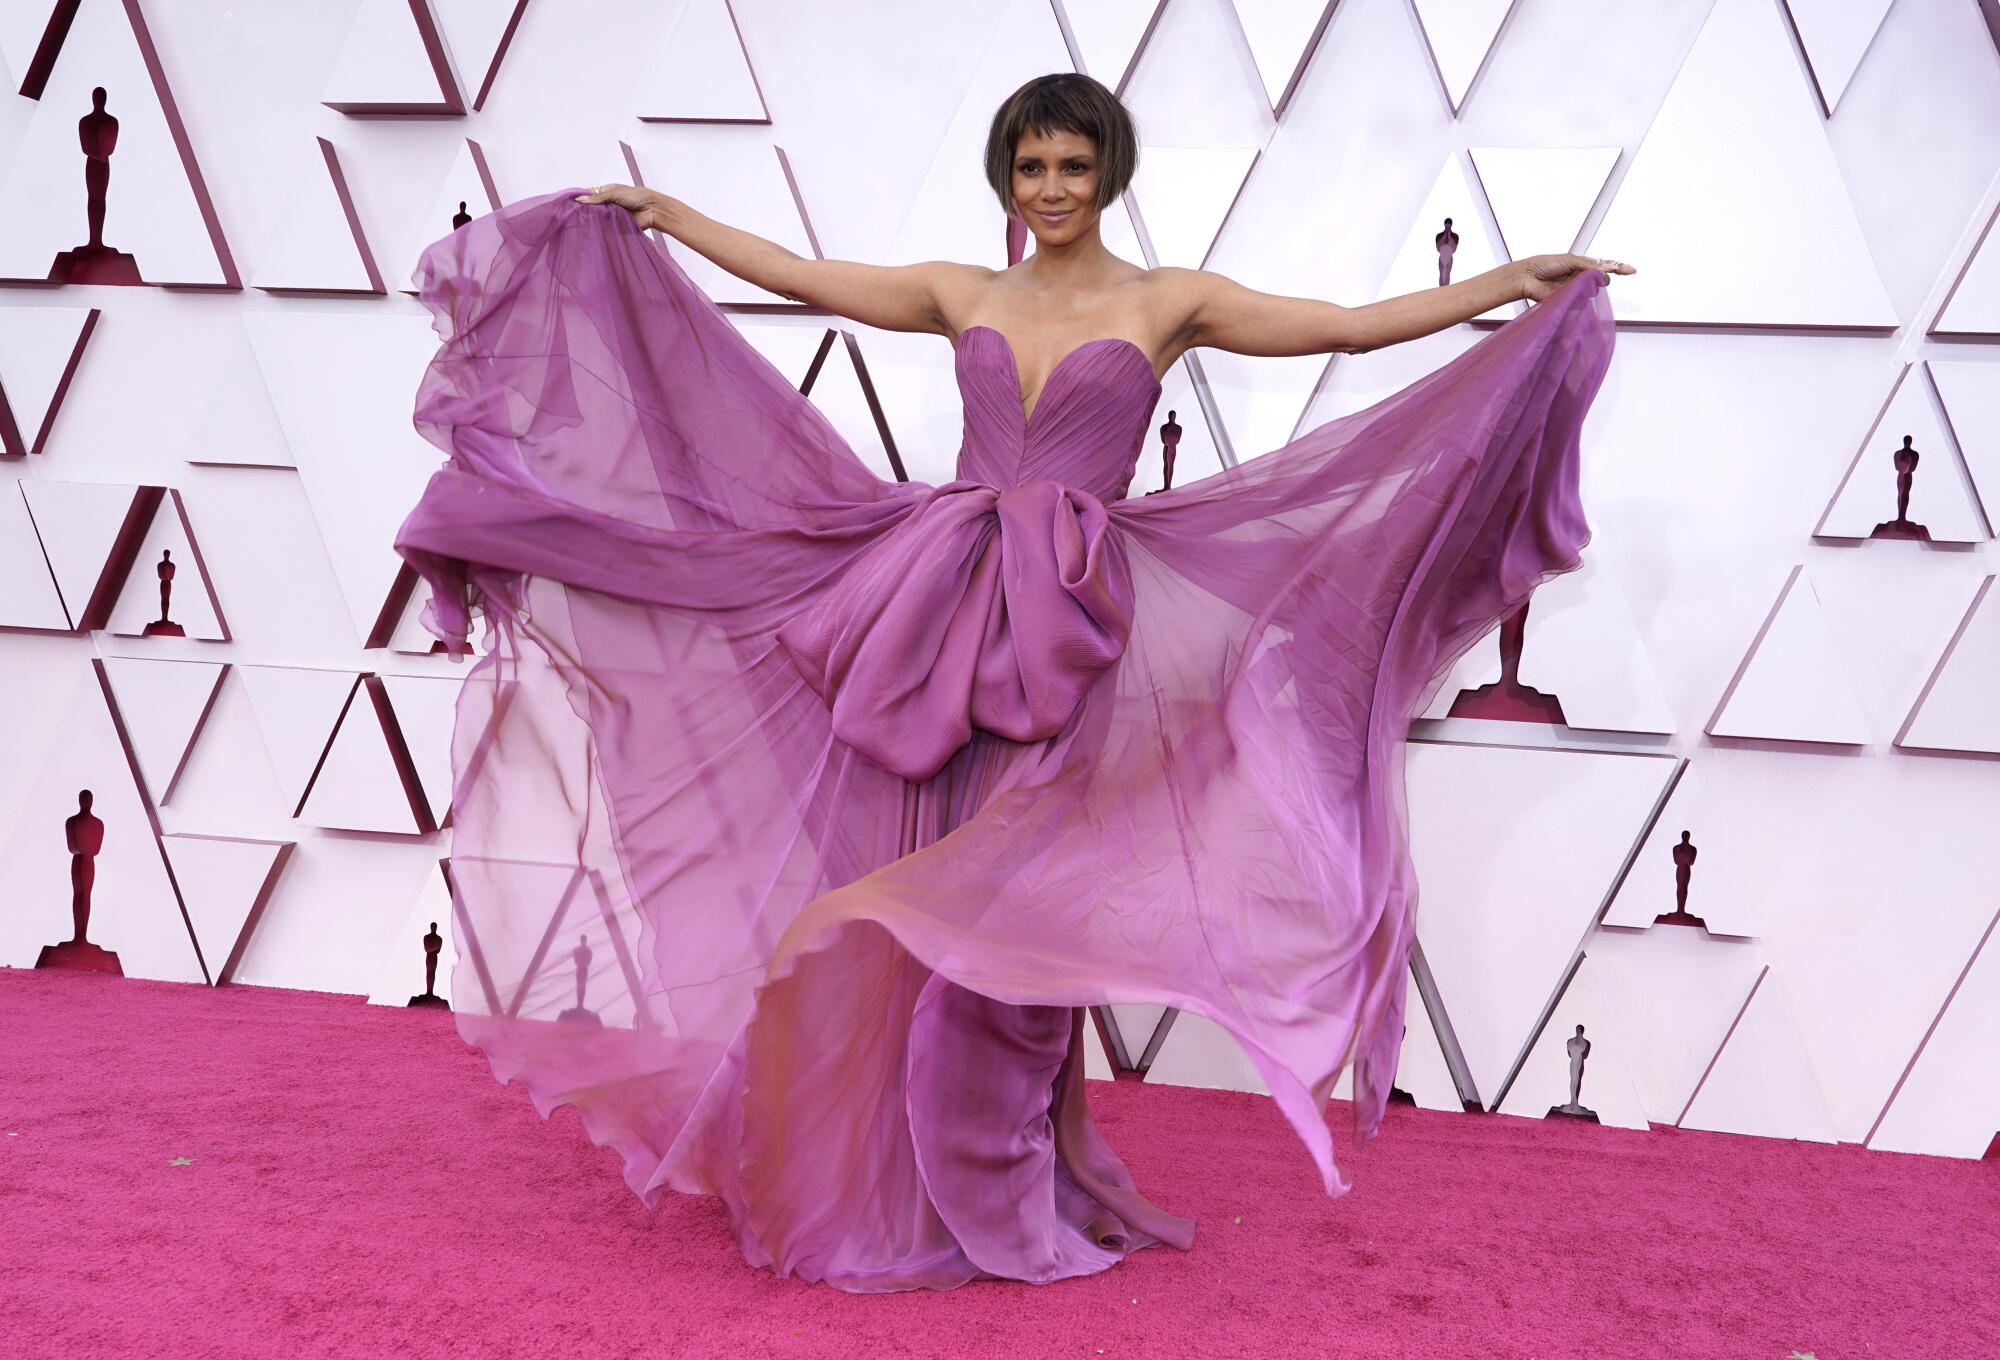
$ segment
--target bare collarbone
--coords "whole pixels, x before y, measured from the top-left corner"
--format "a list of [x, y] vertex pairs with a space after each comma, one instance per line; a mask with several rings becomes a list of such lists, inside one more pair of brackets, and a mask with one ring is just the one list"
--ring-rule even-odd
[[1061, 362], [1078, 349], [1101, 340], [1121, 339], [1135, 346], [1151, 364], [1156, 380], [1185, 350], [1172, 287], [1163, 276], [1178, 271], [1148, 270], [1133, 265], [1123, 279], [1089, 293], [1033, 294], [1006, 281], [1011, 270], [977, 270], [984, 278], [962, 290], [944, 321], [954, 348], [967, 330], [981, 328], [995, 332], [1010, 350], [1019, 380], [1038, 395]]

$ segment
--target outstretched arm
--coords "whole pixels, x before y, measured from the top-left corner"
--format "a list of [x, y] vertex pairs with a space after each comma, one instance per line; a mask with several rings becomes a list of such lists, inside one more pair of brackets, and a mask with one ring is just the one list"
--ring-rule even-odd
[[641, 228], [658, 228], [734, 275], [767, 290], [880, 329], [949, 334], [940, 300], [969, 266], [939, 260], [900, 266], [881, 266], [849, 261], [805, 258], [771, 240], [712, 219], [678, 199], [633, 185], [601, 185], [578, 201], [616, 204], [630, 211]]
[[1359, 354], [1433, 333], [1512, 301], [1545, 297], [1570, 276], [1585, 269], [1603, 267], [1605, 274], [1637, 272], [1631, 265], [1567, 254], [1528, 257], [1442, 287], [1427, 289], [1352, 308], [1316, 299], [1270, 294], [1248, 288], [1220, 274], [1202, 270], [1160, 270], [1184, 296], [1188, 347], [1207, 346], [1250, 355], [1279, 356], [1334, 352]]

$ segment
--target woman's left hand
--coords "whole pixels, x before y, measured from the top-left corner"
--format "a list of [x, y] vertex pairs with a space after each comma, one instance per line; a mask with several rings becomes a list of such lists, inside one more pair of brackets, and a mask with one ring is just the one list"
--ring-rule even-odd
[[1517, 262], [1521, 275], [1521, 295], [1524, 300], [1539, 301], [1551, 295], [1577, 274], [1592, 269], [1603, 271], [1608, 284], [1611, 275], [1636, 273], [1636, 267], [1618, 261], [1565, 253], [1532, 256]]

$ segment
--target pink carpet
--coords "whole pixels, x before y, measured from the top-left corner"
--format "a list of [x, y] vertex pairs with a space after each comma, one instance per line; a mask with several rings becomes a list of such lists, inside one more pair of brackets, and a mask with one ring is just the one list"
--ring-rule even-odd
[[739, 1257], [714, 1199], [671, 1196], [648, 1214], [567, 1109], [542, 1123], [518, 1086], [502, 1089], [441, 1013], [369, 1007], [356, 997], [253, 987], [206, 988], [0, 968], [0, 1351], [19, 1356], [645, 1356], [1426, 1357], [1671, 1357], [1962, 1360], [2000, 1354], [2000, 1160], [1971, 1162], [1662, 1129], [1650, 1134], [1499, 1116], [1453, 1116], [1394, 1106], [1380, 1139], [1358, 1154], [1346, 1147], [1346, 1108], [1330, 1114], [1358, 1187], [1338, 1202], [1319, 1195], [1307, 1156], [1266, 1099], [1121, 1082], [1091, 1084], [1097, 1117], [1149, 1196], [1200, 1223], [1192, 1253], [1152, 1248], [1100, 1276], [1041, 1287], [981, 1282], [944, 1294], [851, 1296], [754, 1272]]

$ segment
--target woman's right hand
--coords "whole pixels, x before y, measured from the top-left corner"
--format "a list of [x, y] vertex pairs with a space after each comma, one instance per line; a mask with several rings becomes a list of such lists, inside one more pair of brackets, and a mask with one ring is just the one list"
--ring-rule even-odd
[[666, 229], [665, 213], [666, 199], [652, 190], [620, 183], [597, 185], [589, 192], [575, 197], [578, 203], [612, 203], [631, 212], [636, 223], [642, 229]]

